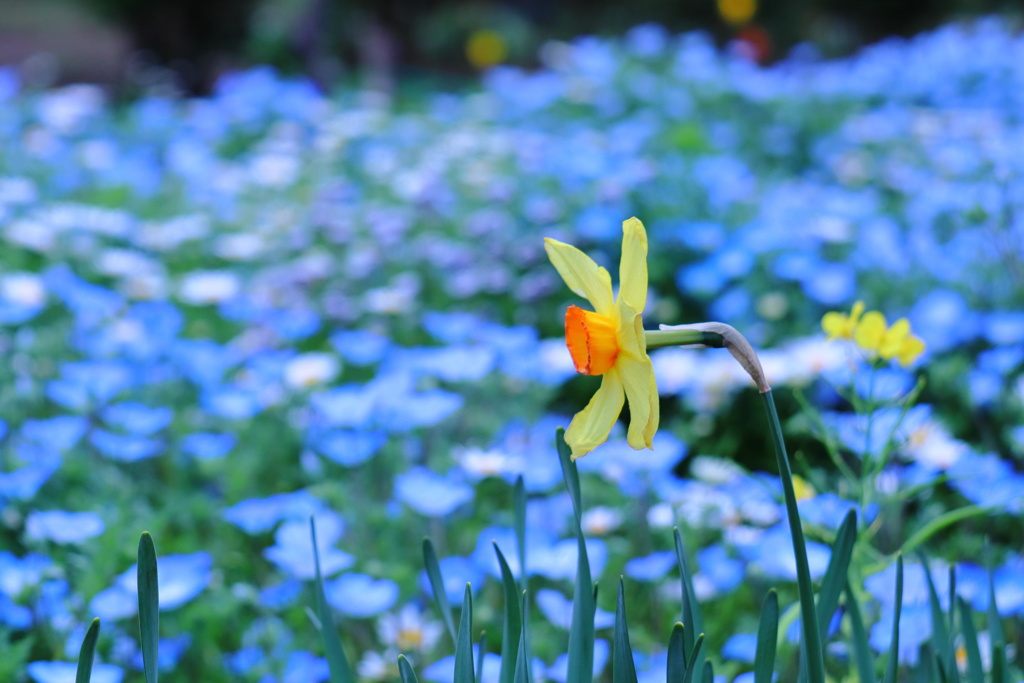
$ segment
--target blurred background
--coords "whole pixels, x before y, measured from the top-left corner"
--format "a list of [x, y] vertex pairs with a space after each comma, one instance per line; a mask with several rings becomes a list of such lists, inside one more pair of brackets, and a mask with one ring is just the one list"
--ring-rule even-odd
[[784, 0], [767, 3], [756, 0], [639, 0], [627, 4], [610, 0], [505, 0], [361, 0], [0, 0], [0, 64], [19, 65], [26, 82], [41, 87], [81, 81], [105, 84], [128, 95], [158, 89], [191, 94], [205, 94], [221, 72], [256, 64], [269, 64], [287, 73], [306, 73], [325, 89], [354, 82], [376, 89], [391, 90], [401, 75], [403, 85], [456, 86], [476, 72], [498, 63], [532, 66], [544, 42], [582, 35], [619, 35], [639, 23], [658, 22], [673, 32], [703, 29], [722, 45], [733, 44], [764, 64], [785, 56], [797, 45], [810, 45], [822, 56], [846, 56], [858, 47], [891, 36], [908, 36], [953, 20], [998, 13], [1016, 20], [1021, 14], [1021, 3], [1011, 0]]

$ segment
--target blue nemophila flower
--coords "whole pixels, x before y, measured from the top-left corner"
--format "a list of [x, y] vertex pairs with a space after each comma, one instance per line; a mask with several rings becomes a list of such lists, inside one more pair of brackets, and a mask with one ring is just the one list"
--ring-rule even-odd
[[206, 339], [181, 339], [176, 341], [171, 348], [171, 356], [183, 374], [194, 383], [201, 386], [215, 386], [221, 383], [226, 373], [241, 361], [240, 355], [237, 349]]
[[174, 414], [172, 409], [165, 407], [151, 407], [141, 403], [132, 401], [127, 401], [106, 406], [100, 412], [101, 417], [107, 424], [130, 434], [145, 436], [150, 436], [166, 428], [172, 421]]
[[329, 666], [327, 660], [306, 651], [290, 652], [285, 663], [284, 672], [281, 679], [281, 683], [321, 683], [328, 680], [330, 676]]
[[806, 498], [798, 501], [798, 507], [802, 521], [835, 531], [842, 522], [850, 509], [856, 511], [859, 524], [871, 523], [877, 513], [877, 505], [871, 504], [863, 511], [857, 503], [841, 499], [833, 493], [827, 492], [810, 498]]
[[[550, 623], [564, 630], [569, 630], [571, 623], [573, 606], [571, 601], [559, 591], [552, 589], [540, 589], [535, 596], [536, 604]], [[614, 625], [615, 615], [597, 607], [595, 611], [595, 629], [609, 628]]]
[[263, 498], [256, 498], [244, 500], [224, 510], [223, 515], [225, 520], [237, 526], [247, 533], [254, 534], [268, 532], [281, 521], [290, 520], [308, 520], [312, 515], [325, 511], [325, 504], [305, 489], [289, 493], [282, 493]]
[[259, 592], [258, 601], [260, 605], [272, 610], [280, 610], [294, 603], [301, 593], [304, 585], [298, 579], [287, 579], [280, 583], [264, 588]]
[[263, 410], [265, 406], [259, 397], [251, 390], [235, 385], [222, 385], [214, 387], [208, 387], [200, 395], [200, 404], [204, 411], [214, 416], [232, 420], [246, 420], [252, 418]]
[[100, 516], [92, 512], [71, 512], [58, 510], [46, 511], [32, 510], [26, 519], [25, 532], [27, 537], [34, 540], [46, 540], [61, 544], [75, 544], [102, 534], [105, 528], [105, 524]]
[[[174, 670], [192, 642], [192, 636], [186, 633], [170, 638], [160, 638], [158, 646], [158, 670], [163, 673], [168, 673]], [[141, 649], [135, 653], [131, 663], [132, 667], [138, 671], [144, 671], [144, 663]]]
[[397, 599], [399, 591], [397, 584], [388, 579], [375, 579], [367, 575], [356, 573], [346, 573], [331, 581], [325, 582], [324, 589], [328, 601], [333, 607], [349, 617], [366, 618], [382, 613], [391, 607]]
[[705, 548], [698, 550], [696, 558], [697, 572], [694, 576], [694, 588], [699, 599], [704, 600], [711, 599], [717, 596], [727, 594], [734, 590], [743, 580], [745, 572], [742, 561], [731, 557], [727, 549], [721, 544], [713, 544]]
[[[158, 585], [161, 610], [173, 610], [189, 602], [205, 589], [212, 577], [213, 558], [208, 552], [199, 552], [187, 555], [176, 554], [159, 557]], [[134, 565], [116, 578], [113, 585], [96, 594], [90, 602], [90, 611], [102, 619], [115, 620], [135, 616], [138, 608], [137, 565]]]
[[999, 506], [1013, 514], [1021, 514], [1024, 510], [1024, 476], [1014, 470], [1010, 463], [995, 454], [978, 454], [968, 450], [963, 453], [947, 470], [950, 486], [966, 498], [976, 504], [988, 506]]
[[225, 456], [237, 445], [237, 435], [230, 433], [196, 432], [185, 436], [181, 444], [182, 451], [199, 459], [217, 459]]
[[655, 481], [671, 474], [672, 469], [684, 458], [687, 452], [687, 446], [673, 435], [663, 431], [655, 435], [652, 441], [651, 452], [645, 453], [643, 457], [637, 457], [635, 452], [624, 439], [609, 440], [604, 447], [593, 452], [589, 458], [577, 461], [580, 470], [598, 472], [609, 481], [616, 482], [625, 494], [633, 496], [639, 495]]
[[[438, 683], [446, 683], [454, 679], [455, 663], [454, 655], [450, 655], [425, 666], [419, 674], [423, 680]], [[499, 654], [492, 652], [485, 652], [483, 658], [483, 667], [482, 674], [476, 683], [498, 683], [501, 664], [501, 658]], [[543, 680], [542, 670], [543, 664], [534, 659], [531, 669], [535, 672], [536, 680]], [[475, 643], [472, 647], [474, 663], [479, 659], [479, 646]]]
[[753, 663], [757, 642], [757, 635], [754, 633], [736, 633], [730, 637], [722, 647], [721, 654], [722, 658], [748, 663]]
[[360, 428], [369, 426], [374, 414], [374, 404], [372, 391], [367, 387], [349, 384], [310, 395], [310, 404], [318, 421], [325, 425], [333, 427], [347, 427]]
[[[610, 648], [607, 640], [600, 639], [595, 639], [593, 654], [594, 652], [593, 669], [595, 676], [599, 676], [607, 664], [610, 653]], [[550, 667], [547, 667], [544, 673], [544, 677], [559, 683], [563, 683], [567, 680], [568, 668], [568, 654], [561, 654]]]
[[[264, 556], [280, 568], [298, 579], [311, 579], [315, 577], [316, 572], [309, 518], [287, 521], [279, 527], [275, 534], [275, 545], [264, 550]], [[317, 546], [319, 553], [321, 573], [327, 577], [351, 566], [355, 561], [352, 556], [333, 547], [343, 534], [344, 524], [339, 515], [329, 510], [322, 510], [315, 513]]]
[[105, 404], [122, 392], [136, 384], [136, 375], [129, 363], [113, 360], [83, 361], [62, 364], [60, 378], [51, 381], [47, 384], [46, 393], [49, 398], [64, 407], [76, 410], [84, 410], [95, 404]]
[[656, 581], [664, 577], [670, 571], [677, 566], [678, 561], [675, 551], [657, 551], [646, 556], [633, 558], [627, 562], [624, 568], [624, 574], [638, 581]]
[[492, 350], [481, 346], [450, 346], [433, 348], [424, 347], [404, 350], [393, 355], [393, 362], [414, 373], [432, 377], [451, 382], [468, 381], [478, 381], [491, 372], [495, 365], [495, 355]]
[[355, 365], [365, 366], [378, 362], [385, 356], [391, 345], [390, 340], [386, 337], [367, 330], [354, 330], [350, 331], [339, 331], [332, 334], [330, 338], [331, 344], [346, 361]]
[[32, 626], [34, 619], [32, 610], [28, 607], [17, 604], [5, 593], [0, 592], [0, 623], [13, 629], [18, 630], [27, 630]]
[[21, 426], [19, 432], [22, 438], [37, 444], [50, 447], [62, 453], [68, 451], [78, 443], [84, 434], [88, 426], [88, 422], [84, 417], [71, 415], [62, 415], [44, 419], [28, 419]]
[[314, 449], [323, 455], [340, 464], [351, 467], [364, 463], [375, 455], [387, 442], [388, 437], [386, 433], [379, 431], [334, 430], [314, 438]]
[[474, 491], [472, 487], [459, 479], [454, 471], [443, 476], [423, 467], [415, 467], [395, 477], [395, 499], [406, 504], [418, 512], [427, 516], [440, 517], [451, 513], [457, 508], [473, 499]]
[[0, 472], [0, 501], [7, 499], [26, 500], [32, 499], [45, 482], [60, 468], [62, 461], [60, 454], [52, 448], [23, 443], [16, 445], [14, 452], [17, 461], [28, 463], [9, 472]]
[[[772, 579], [796, 580], [796, 563], [792, 554], [778, 551], [779, 548], [790, 547], [791, 543], [788, 527], [783, 524], [779, 524], [749, 538], [750, 543], [738, 544], [737, 549], [747, 562], [753, 565], [765, 576]], [[819, 578], [824, 575], [831, 554], [830, 547], [809, 540], [806, 544], [808, 562], [812, 578]]]
[[163, 452], [165, 445], [161, 440], [134, 435], [116, 434], [96, 427], [89, 435], [89, 442], [101, 453], [110, 459], [126, 462], [132, 462], [157, 456]]
[[[26, 670], [35, 683], [71, 683], [75, 680], [77, 669], [77, 662], [49, 661], [36, 661], [28, 664]], [[121, 683], [124, 674], [123, 669], [112, 664], [100, 663], [93, 664], [91, 680], [97, 683]]]
[[[475, 557], [450, 556], [438, 559], [439, 565], [444, 584], [444, 591], [452, 604], [460, 604], [467, 583], [474, 592], [482, 585], [485, 576]], [[421, 570], [419, 576], [419, 587], [426, 595], [432, 595], [433, 591], [426, 570]], [[505, 555], [511, 564], [515, 558]], [[491, 547], [492, 556], [494, 551]], [[517, 574], [516, 570], [512, 571]]]

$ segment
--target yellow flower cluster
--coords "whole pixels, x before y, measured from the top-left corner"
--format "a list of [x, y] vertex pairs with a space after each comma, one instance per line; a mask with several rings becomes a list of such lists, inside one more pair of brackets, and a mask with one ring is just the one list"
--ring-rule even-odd
[[864, 303], [858, 300], [853, 306], [850, 313], [828, 312], [822, 319], [822, 327], [830, 339], [852, 339], [863, 349], [887, 361], [895, 359], [904, 367], [912, 364], [925, 349], [924, 341], [912, 334], [909, 321], [905, 318], [900, 318], [889, 327], [883, 314], [877, 311], [864, 312]]

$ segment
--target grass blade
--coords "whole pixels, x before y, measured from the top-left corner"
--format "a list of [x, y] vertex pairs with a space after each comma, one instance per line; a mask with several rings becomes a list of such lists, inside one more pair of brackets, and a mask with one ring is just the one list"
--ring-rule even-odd
[[475, 675], [475, 680], [482, 680], [483, 671], [484, 657], [486, 650], [486, 631], [482, 631], [478, 642]]
[[785, 503], [792, 540], [797, 571], [797, 581], [801, 612], [802, 641], [805, 645], [808, 679], [810, 683], [825, 683], [824, 670], [824, 659], [805, 544], [792, 478], [792, 473], [771, 389], [760, 394], [768, 419], [785, 499]]
[[962, 598], [956, 597], [956, 603], [960, 611], [961, 630], [963, 634], [967, 662], [966, 673], [968, 683], [984, 683], [983, 666], [976, 631], [970, 610]]
[[398, 663], [399, 671], [402, 683], [418, 683], [418, 680], [408, 660], [405, 656], [400, 654], [398, 658]]
[[951, 645], [950, 634], [945, 614], [942, 609], [936, 588], [932, 577], [927, 558], [922, 551], [918, 551], [918, 557], [923, 569], [928, 589], [932, 628], [932, 646], [943, 676], [949, 683], [954, 683], [957, 679], [951, 670], [956, 668]]
[[315, 583], [314, 587], [316, 611], [320, 624], [320, 631], [329, 668], [331, 683], [354, 683], [355, 678], [343, 650], [334, 620], [324, 592], [322, 575], [320, 567], [318, 546], [316, 536], [315, 519], [310, 517], [310, 529], [314, 555], [315, 573]]
[[575, 517], [575, 528], [578, 550], [577, 572], [574, 589], [573, 608], [569, 635], [567, 683], [592, 683], [593, 675], [594, 641], [594, 616], [596, 608], [592, 578], [587, 551], [581, 525], [581, 505], [579, 480], [577, 466], [571, 459], [571, 451], [564, 440], [564, 430], [560, 428], [556, 432], [556, 444], [565, 483], [573, 502]]
[[621, 575], [619, 579], [614, 628], [613, 662], [612, 683], [637, 683], [637, 676], [632, 652], [629, 640], [625, 609], [623, 581]]
[[710, 660], [705, 660], [703, 670], [702, 683], [714, 683], [714, 673], [713, 666]]
[[847, 582], [847, 576], [856, 538], [856, 526], [857, 520], [855, 511], [851, 508], [838, 530], [832, 549], [832, 553], [822, 582], [817, 601], [816, 610], [821, 642], [825, 642], [829, 624], [837, 608], [840, 595]]
[[859, 605], [848, 581], [845, 588], [846, 597], [846, 611], [850, 618], [854, 658], [860, 683], [876, 683], [877, 680], [874, 667], [875, 657], [869, 645], [867, 633], [864, 624]]
[[442, 617], [453, 643], [457, 643], [457, 635], [452, 614], [452, 610], [448, 600], [435, 550], [429, 538], [424, 538], [422, 545], [424, 564], [432, 590], [435, 603]]
[[519, 636], [521, 629], [521, 621], [519, 601], [519, 590], [508, 564], [495, 542], [494, 548], [498, 558], [501, 571], [505, 605], [502, 636], [501, 661], [499, 677], [499, 683], [512, 683], [514, 676], [514, 670], [517, 659]]
[[671, 634], [667, 656], [667, 683], [682, 683], [686, 674], [686, 657], [684, 649], [684, 634], [685, 628], [682, 623], [677, 622], [674, 626]]
[[455, 660], [454, 683], [475, 683], [471, 635], [472, 627], [472, 596], [469, 584], [465, 588], [459, 627], [456, 641], [455, 654]]
[[158, 683], [159, 606], [157, 558], [153, 539], [147, 531], [142, 533], [138, 549], [138, 568], [137, 572], [140, 630], [140, 636], [146, 683]]
[[684, 635], [684, 646], [688, 650], [692, 648], [697, 634], [703, 632], [702, 618], [696, 596], [693, 581], [693, 576], [689, 569], [685, 551], [682, 541], [681, 534], [678, 527], [674, 527], [673, 532], [675, 549], [679, 566], [682, 585], [682, 623], [687, 626]]
[[518, 649], [515, 665], [513, 683], [530, 683], [532, 676], [530, 669], [530, 662], [528, 642], [528, 630], [527, 595], [525, 591], [522, 593], [521, 610], [522, 618]]
[[901, 553], [897, 556], [896, 587], [894, 605], [894, 615], [890, 648], [884, 683], [896, 683], [896, 678], [898, 662], [899, 642], [899, 623], [901, 615], [903, 587], [903, 557]]
[[779, 613], [777, 593], [774, 589], [770, 589], [762, 607], [757, 637], [754, 665], [754, 683], [771, 683], [773, 674], [778, 633], [778, 617]]
[[526, 506], [527, 501], [523, 478], [520, 474], [516, 480], [513, 493], [514, 527], [517, 543], [517, 551], [519, 563], [520, 579], [519, 590], [525, 591], [527, 587], [526, 556], [526, 540], [525, 536], [526, 522]]
[[77, 668], [76, 679], [76, 683], [89, 683], [90, 681], [95, 653], [95, 649], [100, 630], [100, 622], [99, 618], [94, 618], [90, 625], [84, 638], [80, 651]]
[[683, 679], [683, 683], [691, 683], [694, 675], [698, 667], [698, 655], [702, 647], [705, 635], [702, 633], [696, 637], [693, 648], [691, 649], [687, 667]]
[[1005, 637], [996, 601], [993, 572], [989, 570], [989, 596], [988, 619], [988, 629], [992, 645], [992, 683], [1009, 683], [1005, 646]]

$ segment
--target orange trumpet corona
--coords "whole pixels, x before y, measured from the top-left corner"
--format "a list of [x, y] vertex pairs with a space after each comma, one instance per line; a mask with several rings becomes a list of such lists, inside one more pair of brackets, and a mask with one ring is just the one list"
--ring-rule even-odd
[[565, 318], [566, 340], [576, 371], [585, 375], [602, 375], [614, 366], [620, 350], [617, 337], [615, 322], [607, 316], [573, 306], [568, 306]]

